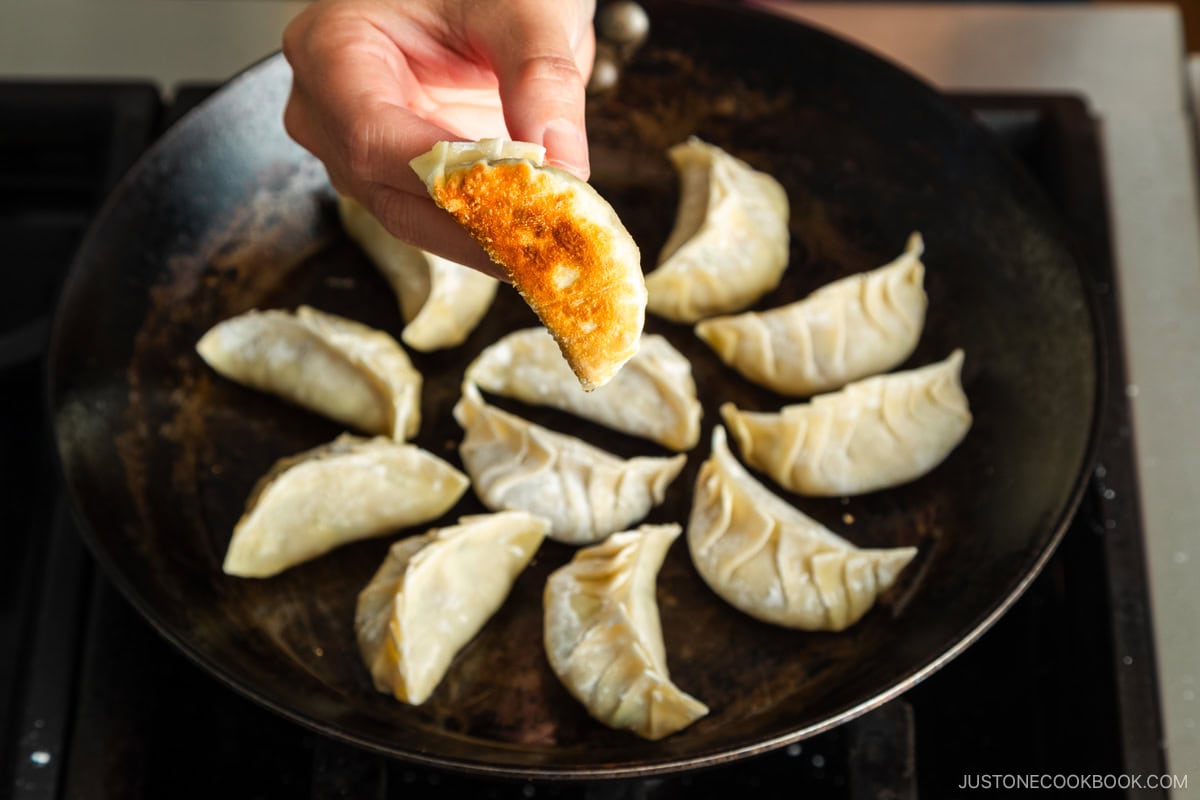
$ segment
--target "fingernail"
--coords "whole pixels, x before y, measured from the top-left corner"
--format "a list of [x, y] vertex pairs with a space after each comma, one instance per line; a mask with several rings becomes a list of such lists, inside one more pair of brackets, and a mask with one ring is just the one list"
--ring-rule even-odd
[[561, 118], [552, 121], [546, 126], [542, 143], [546, 148], [548, 163], [566, 170], [585, 180], [589, 177], [590, 172], [587, 141], [582, 131], [568, 120]]

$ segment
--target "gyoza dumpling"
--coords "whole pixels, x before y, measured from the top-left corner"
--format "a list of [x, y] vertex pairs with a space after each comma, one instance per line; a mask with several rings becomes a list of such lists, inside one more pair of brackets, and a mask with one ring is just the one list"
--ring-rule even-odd
[[294, 313], [280, 310], [250, 311], [217, 324], [199, 340], [195, 349], [212, 368], [225, 377], [252, 388], [277, 395], [286, 400], [367, 433], [388, 435], [400, 441], [414, 435], [419, 428], [422, 378], [398, 343], [385, 333], [341, 317], [302, 306]]
[[927, 300], [923, 285], [924, 266], [920, 259], [924, 247], [919, 233], [911, 235], [905, 252], [888, 265], [827, 284], [802, 300], [769, 310], [703, 320], [694, 331], [728, 364], [750, 380], [785, 395], [804, 396], [840, 388], [848, 382], [887, 371], [902, 362], [914, 351], [923, 326]]
[[573, 696], [583, 704], [592, 716], [609, 727], [630, 730], [646, 739], [657, 740], [681, 730], [709, 712], [705, 705], [674, 686], [669, 677], [656, 597], [656, 577], [668, 549], [680, 532], [679, 525], [645, 525], [634, 531], [617, 532], [604, 542], [578, 551], [572, 561], [549, 576], [544, 595], [544, 642], [550, 666]]
[[459, 346], [474, 329], [489, 309], [498, 287], [496, 280], [478, 271], [411, 246], [393, 237], [371, 213], [351, 198], [343, 196], [339, 198], [339, 212], [345, 231], [357, 242], [388, 281], [397, 295], [403, 317], [407, 323], [400, 338], [409, 347], [424, 352]]
[[680, 197], [675, 224], [660, 254], [658, 267], [646, 277], [648, 310], [676, 322], [689, 322], [744, 309], [779, 284], [789, 259], [789, 208], [786, 193], [776, 180], [712, 145], [693, 137], [668, 151], [680, 177]]
[[893, 487], [921, 477], [942, 462], [964, 438], [973, 420], [960, 380], [963, 352], [956, 349], [946, 360], [918, 369], [879, 376], [850, 384], [838, 392], [814, 397], [810, 403], [786, 406], [778, 413], [743, 412], [727, 402], [720, 410], [748, 464], [768, 474], [783, 487], [800, 494], [814, 496], [853, 495]]
[[394, 695], [398, 700], [418, 706], [426, 700], [442, 679], [456, 654], [472, 639], [503, 603], [513, 584], [541, 544], [549, 524], [545, 519], [521, 512], [502, 513], [464, 517], [455, 525], [396, 541], [380, 568], [358, 597], [355, 626], [360, 654], [371, 673], [376, 690]]
[[382, 437], [367, 439], [344, 434], [330, 443], [279, 461], [257, 484], [235, 529], [222, 567], [227, 574], [245, 577], [269, 577], [351, 541], [387, 534], [434, 519], [452, 508], [469, 486], [467, 477], [443, 460], [418, 447]]
[[465, 379], [490, 392], [532, 404], [552, 406], [616, 430], [649, 439], [676, 450], [689, 450], [697, 444], [702, 409], [697, 397], [690, 362], [661, 335], [644, 335], [639, 351], [607, 385], [591, 392], [582, 391], [550, 335], [539, 327], [512, 332], [485, 349], [467, 369]]
[[411, 161], [412, 167], [425, 183], [436, 204], [448, 211], [507, 273], [515, 286], [557, 342], [585, 390], [603, 385], [636, 353], [644, 322], [647, 295], [637, 246], [609, 204], [588, 184], [569, 173], [544, 164], [543, 146], [491, 139], [478, 142], [439, 142], [430, 152]]
[[742, 612], [766, 622], [797, 629], [839, 631], [858, 621], [874, 604], [879, 594], [892, 587], [900, 571], [916, 556], [917, 548], [861, 549], [838, 536], [768, 491], [737, 462], [727, 447], [724, 428], [714, 427], [711, 456], [699, 470], [687, 533], [689, 549], [698, 572], [713, 591]]
[[485, 403], [476, 386], [467, 382], [463, 387], [463, 397], [454, 409], [454, 416], [466, 433], [459, 452], [479, 497], [490, 510], [521, 509], [551, 519], [550, 538], [570, 544], [591, 544], [644, 518], [653, 506], [662, 502], [667, 488], [683, 467], [687, 457], [680, 455], [670, 458], [640, 457], [624, 460], [572, 436], [556, 433]]

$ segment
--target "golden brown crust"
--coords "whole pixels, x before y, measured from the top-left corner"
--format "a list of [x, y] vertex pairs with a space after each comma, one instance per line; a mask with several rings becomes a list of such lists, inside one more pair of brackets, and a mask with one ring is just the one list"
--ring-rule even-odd
[[478, 163], [438, 178], [430, 193], [437, 204], [450, 213], [508, 273], [515, 287], [553, 335], [582, 384], [588, 389], [604, 384], [636, 351], [643, 319], [637, 304], [629, 302], [628, 266], [614, 256], [613, 230], [581, 218], [571, 195], [555, 187], [551, 175], [518, 160], [490, 164]]

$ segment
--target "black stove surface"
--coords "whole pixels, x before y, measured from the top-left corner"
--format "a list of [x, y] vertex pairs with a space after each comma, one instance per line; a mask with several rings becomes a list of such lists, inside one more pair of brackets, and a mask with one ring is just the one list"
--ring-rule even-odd
[[[0, 391], [5, 407], [0, 433], [4, 481], [0, 500], [0, 654], [0, 709], [0, 796], [19, 798], [387, 798], [400, 797], [725, 798], [747, 792], [755, 797], [907, 798], [978, 795], [958, 788], [969, 776], [1161, 774], [1164, 770], [1138, 497], [1110, 255], [1098, 127], [1079, 100], [1062, 97], [959, 97], [1036, 176], [1069, 222], [1078, 256], [1088, 272], [1110, 358], [1099, 465], [1079, 511], [1055, 556], [1019, 602], [977, 644], [899, 699], [839, 728], [764, 756], [681, 776], [590, 784], [501, 782], [430, 770], [370, 754], [295, 725], [243, 698], [193, 665], [154, 632], [95, 568], [75, 529], [58, 482], [42, 394], [42, 364], [55, 298], [74, 249], [105, 193], [155, 135], [208, 94], [208, 87], [184, 87], [167, 106], [151, 85], [0, 84], [0, 240], [6, 244], [6, 290], [0, 297]], [[1089, 796], [1162, 797], [1164, 792], [1114, 790]]]

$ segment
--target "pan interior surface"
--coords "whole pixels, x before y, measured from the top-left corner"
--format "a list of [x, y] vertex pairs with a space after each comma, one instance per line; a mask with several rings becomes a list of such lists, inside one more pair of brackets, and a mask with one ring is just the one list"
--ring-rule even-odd
[[[673, 223], [679, 188], [664, 151], [692, 135], [719, 145], [783, 183], [791, 205], [791, 263], [781, 285], [754, 306], [765, 309], [801, 298], [830, 280], [879, 266], [899, 253], [912, 230], [925, 236], [929, 313], [920, 344], [903, 368], [932, 363], [960, 347], [966, 352], [963, 380], [976, 422], [965, 440], [938, 469], [907, 486], [845, 500], [784, 497], [861, 547], [915, 545], [921, 552], [897, 585], [858, 625], [837, 634], [790, 631], [754, 621], [721, 602], [695, 573], [682, 540], [671, 549], [659, 577], [658, 597], [672, 680], [712, 709], [710, 715], [662, 742], [645, 742], [592, 721], [552, 674], [542, 651], [541, 594], [547, 575], [570, 558], [572, 549], [548, 542], [518, 580], [508, 601], [463, 652], [429, 702], [412, 708], [376, 692], [358, 654], [353, 627], [355, 601], [395, 537], [358, 542], [267, 580], [232, 579], [220, 570], [225, 548], [253, 485], [277, 459], [332, 440], [339, 426], [219, 378], [201, 362], [194, 344], [212, 324], [252, 308], [314, 306], [399, 335], [404, 325], [391, 290], [338, 226], [334, 198], [319, 164], [288, 139], [280, 122], [291, 74], [278, 55], [246, 72], [165, 136], [127, 177], [103, 210], [80, 252], [61, 303], [50, 362], [51, 399], [60, 456], [84, 536], [109, 575], [158, 630], [207, 670], [251, 697], [319, 731], [399, 757], [476, 772], [514, 776], [595, 777], [663, 772], [741, 757], [817, 732], [894, 696], [964, 646], [1014, 600], [1052, 550], [1079, 497], [1094, 434], [1099, 352], [1085, 286], [1046, 202], [989, 137], [932, 91], [885, 62], [810, 28], [741, 9], [651, 2], [652, 36], [622, 76], [620, 90], [588, 101], [594, 183], [638, 241], [648, 272]], [[450, 415], [466, 364], [504, 333], [537, 322], [516, 294], [504, 287], [481, 325], [459, 349], [410, 356], [425, 377], [419, 445], [457, 465], [461, 432]], [[685, 327], [650, 317], [646, 331], [663, 334], [691, 360], [705, 409], [701, 443], [648, 522], [687, 522], [694, 482], [722, 401], [769, 411], [787, 401], [738, 378]], [[610, 433], [561, 413], [495, 401], [543, 425], [580, 436], [622, 456], [666, 454], [653, 444]], [[485, 510], [470, 492], [452, 512], [423, 529]]]

